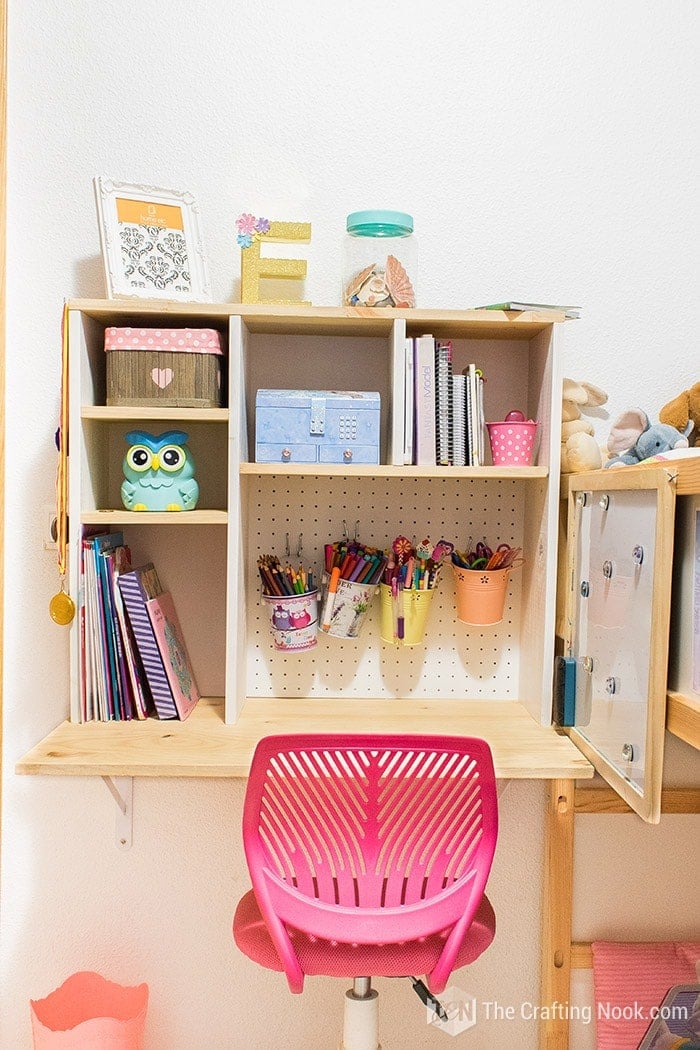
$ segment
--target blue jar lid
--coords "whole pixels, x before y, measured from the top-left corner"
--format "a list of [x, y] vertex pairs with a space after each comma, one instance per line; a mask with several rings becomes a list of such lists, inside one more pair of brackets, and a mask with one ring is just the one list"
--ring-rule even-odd
[[347, 216], [346, 227], [348, 233], [361, 236], [376, 237], [407, 236], [413, 232], [413, 217], [406, 213], [388, 210], [367, 210], [352, 213]]

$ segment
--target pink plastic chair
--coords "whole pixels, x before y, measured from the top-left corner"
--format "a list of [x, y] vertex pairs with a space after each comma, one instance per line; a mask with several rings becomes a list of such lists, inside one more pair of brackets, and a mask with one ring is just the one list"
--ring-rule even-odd
[[[293, 735], [265, 737], [257, 746], [252, 763], [243, 812], [243, 840], [253, 887], [239, 902], [233, 923], [234, 939], [242, 952], [264, 967], [285, 972], [291, 992], [301, 993], [306, 974], [354, 978], [354, 988], [346, 995], [344, 1047], [376, 1049], [376, 992], [371, 989], [372, 976], [410, 976], [421, 998], [440, 1014], [442, 1008], [434, 997], [444, 990], [453, 970], [472, 962], [492, 943], [496, 916], [484, 892], [497, 841], [497, 794], [492, 757], [488, 744], [481, 739], [433, 735], [335, 734]], [[428, 990], [413, 974], [425, 974]]]

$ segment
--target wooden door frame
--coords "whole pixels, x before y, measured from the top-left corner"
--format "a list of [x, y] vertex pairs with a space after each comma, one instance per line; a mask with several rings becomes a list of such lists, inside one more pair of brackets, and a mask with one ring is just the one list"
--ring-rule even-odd
[[0, 854], [2, 846], [2, 761], [3, 731], [4, 601], [4, 474], [5, 446], [5, 336], [6, 314], [5, 289], [6, 285], [6, 183], [7, 141], [7, 0], [0, 0], [0, 405], [3, 409], [0, 424]]

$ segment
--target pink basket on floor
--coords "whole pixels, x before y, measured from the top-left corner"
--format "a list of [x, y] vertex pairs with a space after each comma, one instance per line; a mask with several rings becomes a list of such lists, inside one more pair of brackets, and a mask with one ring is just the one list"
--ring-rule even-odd
[[34, 1050], [142, 1050], [149, 989], [145, 983], [133, 987], [119, 985], [92, 971], [82, 971], [72, 975], [58, 988], [43, 999], [30, 1001]]
[[507, 421], [486, 423], [488, 429], [491, 447], [493, 465], [499, 465], [528, 466], [532, 464], [536, 433], [538, 424], [532, 421]]

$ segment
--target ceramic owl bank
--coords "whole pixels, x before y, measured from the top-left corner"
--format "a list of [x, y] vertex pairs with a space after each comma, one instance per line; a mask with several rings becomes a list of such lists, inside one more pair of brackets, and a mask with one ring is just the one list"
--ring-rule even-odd
[[184, 511], [196, 509], [200, 487], [194, 477], [195, 466], [192, 454], [187, 444], [188, 434], [181, 431], [168, 431], [157, 436], [137, 429], [126, 434], [125, 438], [130, 446], [123, 461], [124, 480], [121, 487], [121, 497], [125, 508], [134, 511]]

